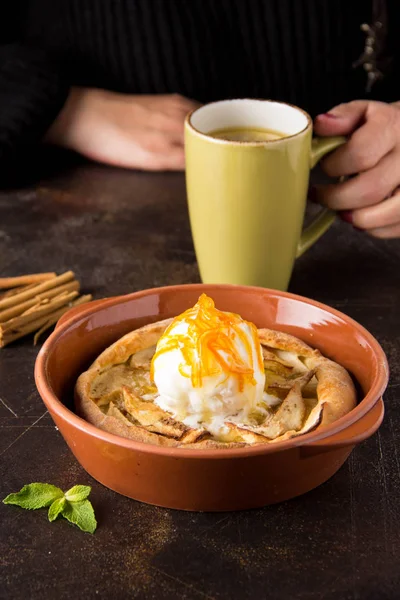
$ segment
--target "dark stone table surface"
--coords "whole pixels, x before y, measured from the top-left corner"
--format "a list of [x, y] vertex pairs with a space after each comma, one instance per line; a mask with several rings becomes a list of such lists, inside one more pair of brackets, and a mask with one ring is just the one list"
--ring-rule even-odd
[[[355, 318], [377, 337], [387, 354], [392, 372], [386, 396], [386, 418], [377, 434], [354, 450], [349, 460], [329, 482], [300, 498], [260, 510], [219, 514], [183, 513], [140, 504], [108, 490], [87, 475], [70, 452], [45, 409], [34, 385], [33, 368], [38, 349], [29, 337], [0, 351], [0, 498], [32, 481], [52, 482], [65, 490], [76, 483], [89, 484], [99, 526], [94, 535], [82, 533], [63, 519], [49, 524], [45, 510], [31, 512], [0, 504], [0, 599], [134, 598], [155, 599], [383, 600], [400, 598], [400, 316], [400, 241], [376, 241], [338, 221], [319, 243], [297, 262], [289, 290], [320, 300]], [[74, 270], [86, 291], [99, 298], [167, 284], [195, 282], [199, 280], [188, 220], [182, 174], [147, 174], [102, 167], [63, 159], [64, 169], [31, 169], [36, 181], [0, 193], [0, 277], [32, 272]]]

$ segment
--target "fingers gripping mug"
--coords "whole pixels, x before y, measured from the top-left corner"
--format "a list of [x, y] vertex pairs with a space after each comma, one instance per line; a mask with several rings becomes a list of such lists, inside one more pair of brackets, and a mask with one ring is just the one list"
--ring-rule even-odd
[[188, 115], [185, 125], [186, 180], [191, 228], [202, 281], [206, 283], [228, 283], [260, 286], [283, 290], [287, 289], [295, 259], [308, 249], [329, 227], [336, 214], [325, 208], [302, 233], [310, 170], [322, 157], [345, 141], [343, 137], [312, 139], [312, 121], [309, 115], [299, 108], [284, 103], [262, 100], [239, 99], [216, 102], [197, 109]]

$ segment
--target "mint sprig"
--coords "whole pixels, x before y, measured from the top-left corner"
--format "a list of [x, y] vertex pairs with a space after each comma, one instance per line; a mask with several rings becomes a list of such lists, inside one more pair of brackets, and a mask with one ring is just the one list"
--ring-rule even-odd
[[76, 485], [71, 488], [65, 494], [65, 498], [70, 502], [76, 503], [85, 500], [89, 495], [91, 491], [91, 486]]
[[54, 521], [63, 511], [65, 507], [66, 503], [66, 499], [64, 495], [62, 498], [59, 498], [52, 503], [49, 509], [48, 514], [48, 518], [50, 522]]
[[88, 499], [76, 502], [67, 502], [62, 511], [62, 516], [72, 523], [77, 525], [82, 530], [93, 534], [97, 525], [92, 504]]
[[17, 493], [10, 494], [2, 501], [6, 504], [13, 504], [29, 510], [33, 510], [49, 506], [56, 500], [64, 495], [61, 489], [50, 484], [40, 483], [31, 483], [33, 484], [26, 485]]
[[97, 523], [91, 502], [87, 499], [91, 491], [91, 486], [75, 485], [65, 493], [59, 488], [50, 484], [42, 483], [32, 483], [24, 486], [18, 493], [9, 494], [3, 501], [4, 504], [12, 504], [28, 510], [35, 510], [40, 508], [49, 507], [48, 516], [50, 523], [61, 516], [77, 526], [83, 531], [93, 533], [96, 529]]

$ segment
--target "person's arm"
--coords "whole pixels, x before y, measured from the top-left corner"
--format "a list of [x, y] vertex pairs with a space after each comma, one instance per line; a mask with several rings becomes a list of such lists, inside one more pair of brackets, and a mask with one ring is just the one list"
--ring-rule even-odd
[[330, 177], [349, 176], [347, 180], [342, 183], [329, 184], [315, 187], [314, 195], [316, 200], [333, 209], [339, 211], [343, 219], [359, 229], [365, 230], [372, 236], [382, 238], [400, 238], [400, 103], [389, 103], [361, 100], [336, 106], [327, 113], [317, 117], [315, 121], [315, 133], [320, 136], [341, 135], [348, 136], [348, 142], [323, 160], [322, 167]]
[[24, 18], [24, 2], [14, 2], [0, 9], [0, 175], [7, 170], [7, 165], [13, 162], [20, 152], [24, 152], [31, 146], [39, 142], [63, 106], [68, 95], [69, 87], [63, 79], [58, 66], [48, 54], [40, 48], [23, 40], [20, 25]]
[[8, 171], [9, 163], [18, 165], [17, 156], [28, 154], [35, 145], [42, 141], [71, 149], [93, 160], [123, 167], [150, 170], [179, 170], [184, 168], [183, 129], [185, 115], [198, 106], [196, 102], [175, 94], [161, 95], [132, 95], [97, 89], [70, 87], [62, 76], [62, 66], [54, 62], [51, 56], [35, 44], [29, 43], [23, 37], [24, 0], [14, 0], [14, 20], [8, 13], [8, 22], [3, 22], [0, 8], [0, 178]]
[[97, 89], [73, 87], [71, 90], [65, 105], [45, 136], [46, 142], [71, 149], [93, 160], [121, 167], [148, 170], [182, 170], [184, 166], [184, 120], [187, 113], [198, 107], [198, 103], [176, 94], [158, 95], [137, 95], [123, 94]]

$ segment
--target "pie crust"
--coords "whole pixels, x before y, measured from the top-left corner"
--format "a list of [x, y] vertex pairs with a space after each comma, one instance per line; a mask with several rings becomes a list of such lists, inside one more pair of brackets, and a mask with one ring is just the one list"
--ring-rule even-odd
[[266, 378], [267, 403], [263, 403], [254, 413], [249, 423], [237, 423], [234, 419], [225, 422], [227, 433], [216, 438], [204, 428], [196, 429], [189, 427], [158, 406], [154, 401], [157, 391], [150, 379], [150, 363], [158, 340], [173, 319], [169, 319], [144, 326], [129, 333], [107, 348], [78, 379], [75, 389], [75, 404], [77, 413], [93, 425], [108, 432], [137, 441], [156, 445], [189, 448], [228, 448], [265, 443], [273, 443], [291, 438], [324, 426], [340, 418], [352, 410], [356, 404], [356, 393], [351, 377], [343, 367], [329, 359], [297, 338], [284, 333], [268, 329], [259, 329], [258, 334], [262, 348]]

